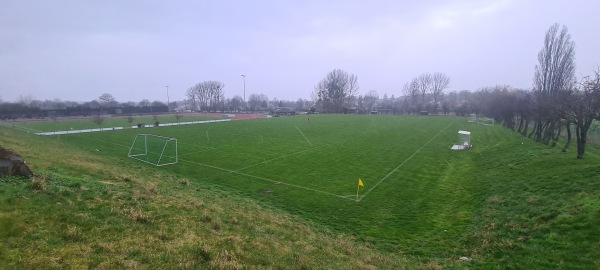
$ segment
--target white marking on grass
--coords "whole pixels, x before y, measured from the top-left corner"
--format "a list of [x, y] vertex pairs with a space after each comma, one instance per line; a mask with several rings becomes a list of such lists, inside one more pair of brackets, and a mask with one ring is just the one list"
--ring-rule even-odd
[[[240, 136], [244, 137], [255, 138], [256, 135], [252, 134], [233, 133], [223, 132], [217, 132], [213, 131], [213, 134], [218, 133], [216, 134], [221, 134], [229, 136]], [[294, 142], [301, 142], [301, 140], [296, 140], [284, 138], [281, 138], [270, 136], [267, 138], [270, 140], [278, 140]]]
[[293, 187], [320, 193], [332, 196], [343, 199], [350, 200], [354, 200], [345, 196], [339, 195], [332, 193], [320, 190], [310, 188], [298, 185], [288, 183], [259, 176], [252, 175], [235, 171], [206, 164], [191, 161], [182, 159], [179, 159], [179, 161], [185, 162], [196, 165], [208, 167], [214, 169], [231, 173], [261, 180], [266, 181], [277, 184]]
[[197, 151], [184, 154], [179, 154], [178, 152], [178, 155], [179, 157], [193, 155], [201, 153], [212, 150], [213, 149], [204, 149], [206, 150]]
[[422, 146], [417, 150], [410, 156], [399, 165], [381, 179], [371, 188], [364, 193], [358, 200], [359, 201], [360, 201], [365, 197], [373, 190], [390, 176], [394, 173], [402, 166], [418, 153], [432, 141], [440, 134], [448, 128], [455, 123], [450, 123], [447, 127], [441, 130]]
[[325, 145], [322, 145], [318, 146], [303, 150], [299, 151], [289, 154], [274, 158], [261, 162], [251, 165], [235, 170], [237, 172], [241, 171], [242, 170], [260, 165], [271, 161], [280, 159], [295, 155], [312, 150], [318, 148], [322, 147]]
[[455, 168], [446, 160], [446, 163], [453, 169]]
[[308, 144], [312, 146], [312, 144], [302, 131], [299, 129], [297, 125], [295, 125], [295, 127], [298, 131], [304, 138], [308, 143]]

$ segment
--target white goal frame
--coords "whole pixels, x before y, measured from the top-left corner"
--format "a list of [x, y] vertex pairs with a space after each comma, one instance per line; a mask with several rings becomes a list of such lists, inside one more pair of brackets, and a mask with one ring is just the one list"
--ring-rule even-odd
[[[168, 137], [150, 134], [137, 134], [130, 148], [128, 153], [128, 157], [156, 166], [164, 166], [178, 163], [178, 146], [177, 139], [175, 138]], [[158, 138], [165, 139], [165, 142], [163, 146], [158, 160], [156, 163], [150, 162], [139, 157], [148, 156], [147, 139], [149, 137], [154, 137]], [[174, 142], [175, 146], [175, 161], [168, 163], [160, 163], [160, 162], [167, 147], [169, 142]], [[141, 137], [144, 141], [144, 153], [138, 154], [132, 154], [132, 149], [133, 151], [136, 141]]]
[[467, 121], [470, 123], [476, 123], [477, 121], [477, 115], [475, 114], [470, 114], [470, 119]]

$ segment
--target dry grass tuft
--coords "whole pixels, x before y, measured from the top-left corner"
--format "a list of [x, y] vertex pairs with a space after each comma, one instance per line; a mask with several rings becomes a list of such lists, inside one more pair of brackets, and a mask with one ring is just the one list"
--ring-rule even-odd
[[243, 265], [240, 263], [235, 255], [227, 250], [223, 250], [223, 251], [216, 255], [214, 259], [210, 261], [210, 267], [213, 269], [231, 270], [242, 269]]
[[125, 182], [135, 183], [138, 184], [142, 182], [143, 182], [142, 179], [137, 178], [130, 175], [121, 175], [116, 178], [123, 180]]
[[137, 222], [143, 223], [147, 223], [150, 222], [149, 215], [148, 215], [142, 211], [142, 210], [131, 207], [132, 208], [126, 209], [122, 212], [129, 218]]
[[150, 194], [154, 195], [158, 194], [158, 191], [157, 184], [153, 182], [149, 182], [146, 186], [146, 190], [148, 194]]
[[235, 225], [239, 225], [239, 220], [238, 222], [237, 216], [236, 218], [235, 216], [231, 218], [231, 224]]
[[175, 237], [170, 234], [165, 226], [161, 226], [161, 227], [157, 235], [158, 239], [162, 240], [163, 241], [169, 241], [175, 239]]
[[67, 240], [65, 241], [76, 242], [82, 240], [82, 237], [81, 232], [79, 228], [75, 226], [67, 226], [67, 227], [63, 232], [63, 239]]
[[185, 186], [189, 186], [190, 185], [190, 181], [187, 179], [182, 179], [180, 182], [181, 184]]
[[486, 202], [489, 204], [499, 204], [503, 202], [503, 201], [500, 196], [496, 195], [492, 196], [491, 196], [487, 198]]
[[35, 191], [39, 191], [43, 192], [44, 191], [47, 189], [47, 177], [44, 175], [40, 175], [42, 176], [34, 176], [31, 181], [30, 184], [30, 188]]
[[219, 217], [217, 217], [211, 221], [211, 228], [216, 231], [219, 231], [222, 227], [222, 223]]
[[424, 269], [435, 270], [441, 270], [444, 268], [437, 262], [432, 261], [424, 265]]
[[212, 217], [211, 216], [210, 211], [209, 211], [206, 209], [205, 208], [202, 212], [202, 214], [200, 220], [203, 222], [207, 223], [212, 221]]

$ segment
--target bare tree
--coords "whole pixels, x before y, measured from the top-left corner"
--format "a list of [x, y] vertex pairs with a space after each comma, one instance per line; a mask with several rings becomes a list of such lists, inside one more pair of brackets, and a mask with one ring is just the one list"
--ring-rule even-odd
[[95, 123], [101, 127], [104, 121], [104, 117], [99, 113], [95, 115], [92, 120], [93, 120], [94, 124]]
[[340, 69], [334, 69], [325, 76], [315, 87], [315, 92], [317, 97], [317, 101], [321, 104], [323, 112], [338, 113], [344, 112], [344, 103], [349, 99], [354, 97], [359, 88], [357, 78], [357, 76], [353, 74], [349, 74], [345, 71]]
[[405, 97], [406, 109], [409, 113], [413, 113], [416, 114], [418, 110], [419, 96], [419, 82], [417, 78], [413, 78], [412, 80], [404, 85], [403, 90]]
[[133, 121], [134, 121], [134, 117], [132, 116], [128, 116], [126, 119], [130, 126], [131, 126]]
[[251, 111], [266, 110], [266, 109], [268, 105], [268, 98], [266, 95], [262, 94], [251, 94], [249, 97], [248, 102], [248, 106]]
[[225, 86], [222, 82], [216, 81], [204, 81], [193, 86], [188, 89], [186, 95], [191, 102], [195, 110], [199, 104], [200, 110], [213, 111], [218, 110], [220, 105], [224, 99], [224, 94], [223, 89]]
[[239, 112], [242, 107], [243, 109], [243, 102], [244, 104], [243, 98], [238, 95], [235, 96], [229, 100], [229, 110], [233, 111], [234, 112]]
[[546, 33], [544, 42], [544, 46], [538, 55], [538, 64], [536, 65], [534, 79], [534, 92], [537, 105], [535, 115], [536, 119], [532, 133], [530, 133], [536, 141], [548, 144], [552, 139], [555, 143], [560, 133], [561, 123], [560, 107], [564, 93], [570, 92], [574, 88], [575, 82], [575, 45], [570, 36], [566, 27], [561, 27], [557, 24], [553, 24]]
[[438, 100], [441, 96], [442, 95], [444, 90], [448, 87], [450, 83], [450, 79], [446, 74], [438, 72], [437, 72], [433, 74], [431, 81], [431, 85], [430, 89], [434, 100], [433, 99], [434, 104], [433, 109], [434, 107], [434, 113], [437, 114]]
[[178, 124], [180, 120], [182, 118], [183, 118], [184, 115], [182, 114], [175, 114], [175, 117]]
[[188, 101], [191, 106], [190, 110], [192, 111], [196, 111], [197, 110], [196, 101], [197, 100], [196, 96], [197, 92], [195, 88], [195, 86], [191, 87], [187, 90], [186, 95]]
[[19, 95], [18, 102], [20, 104], [25, 107], [30, 107], [34, 99], [31, 95], [27, 95], [25, 96]]
[[138, 103], [140, 107], [147, 107], [151, 106], [151, 102], [147, 99], [144, 99], [142, 100]]
[[418, 107], [419, 110], [423, 110], [425, 107], [426, 100], [425, 102], [426, 95], [429, 91], [430, 92], [432, 81], [432, 77], [430, 73], [424, 73], [420, 75], [419, 75], [417, 79], [418, 83], [418, 90], [421, 97]]
[[117, 103], [116, 99], [110, 94], [108, 93], [104, 93], [98, 98], [98, 102], [100, 103], [102, 107], [114, 107]]
[[377, 103], [379, 99], [379, 94], [374, 90], [370, 90], [363, 98], [363, 104], [365, 111], [366, 109], [369, 114], [377, 104]]
[[577, 146], [577, 159], [583, 159], [584, 157], [587, 140], [587, 134], [592, 124], [594, 119], [600, 119], [600, 68], [595, 73], [595, 78], [585, 77], [580, 86], [576, 88], [571, 92], [563, 96], [565, 106], [562, 106], [565, 119], [567, 120], [567, 132], [568, 134], [567, 143], [563, 149], [566, 150], [570, 141], [571, 133], [570, 126], [571, 122], [575, 127]]

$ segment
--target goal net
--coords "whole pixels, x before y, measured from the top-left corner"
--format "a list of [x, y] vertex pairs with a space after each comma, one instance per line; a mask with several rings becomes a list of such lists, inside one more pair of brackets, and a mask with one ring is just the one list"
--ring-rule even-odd
[[129, 150], [128, 157], [150, 164], [157, 166], [163, 166], [177, 163], [178, 161], [177, 139], [161, 136], [149, 134], [137, 134]]
[[469, 118], [468, 122], [473, 123], [477, 122], [477, 118], [476, 114], [470, 114], [470, 120]]

